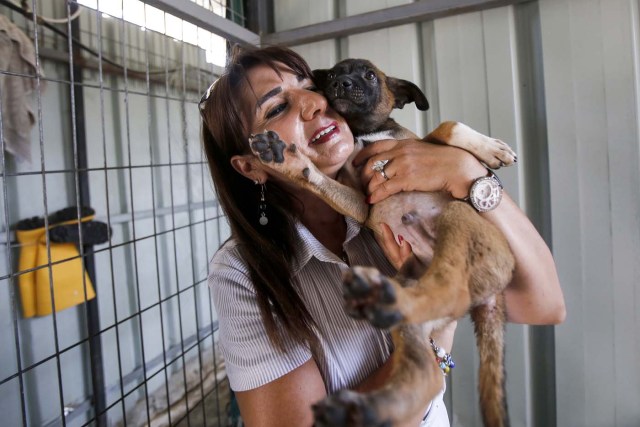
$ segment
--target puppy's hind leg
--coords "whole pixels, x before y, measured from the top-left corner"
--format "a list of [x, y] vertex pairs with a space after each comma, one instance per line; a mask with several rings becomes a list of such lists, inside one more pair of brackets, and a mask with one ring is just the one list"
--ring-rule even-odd
[[434, 398], [443, 387], [443, 375], [435, 360], [433, 352], [424, 338], [421, 327], [414, 325], [403, 325], [393, 331], [393, 339], [396, 347], [394, 352], [391, 373], [383, 386], [366, 394], [345, 390], [328, 397], [314, 406], [315, 426], [320, 427], [362, 426], [375, 427], [403, 425], [427, 409], [428, 402]]
[[484, 303], [487, 299], [502, 291], [511, 280], [515, 262], [513, 255], [505, 238], [498, 229], [475, 212], [468, 204], [461, 202], [451, 202], [438, 219], [438, 239], [434, 252], [434, 258], [429, 268], [414, 287], [405, 289], [398, 296], [398, 306], [407, 308], [402, 310], [406, 322], [417, 323], [444, 318], [459, 318], [473, 306]]

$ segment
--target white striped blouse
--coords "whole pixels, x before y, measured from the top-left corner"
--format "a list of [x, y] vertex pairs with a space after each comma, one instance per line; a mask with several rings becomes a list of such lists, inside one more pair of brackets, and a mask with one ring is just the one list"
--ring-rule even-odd
[[[393, 350], [389, 333], [373, 327], [364, 321], [351, 319], [343, 309], [341, 270], [346, 264], [321, 244], [304, 225], [297, 223], [299, 262], [293, 266], [293, 281], [320, 331], [318, 335], [324, 352], [324, 360], [316, 361], [329, 394], [344, 388], [352, 388], [383, 364]], [[240, 256], [235, 241], [229, 239], [217, 252], [211, 260], [209, 282], [218, 316], [219, 326], [219, 347], [224, 358], [231, 388], [237, 392], [253, 389], [279, 378], [300, 366], [311, 358], [311, 351], [306, 347], [288, 339], [285, 353], [278, 351], [269, 340], [261, 318], [253, 285], [249, 277], [246, 265]], [[343, 247], [352, 264], [377, 266], [383, 274], [392, 275], [395, 270], [386, 259], [370, 231], [361, 227], [353, 220], [347, 218], [347, 237]]]

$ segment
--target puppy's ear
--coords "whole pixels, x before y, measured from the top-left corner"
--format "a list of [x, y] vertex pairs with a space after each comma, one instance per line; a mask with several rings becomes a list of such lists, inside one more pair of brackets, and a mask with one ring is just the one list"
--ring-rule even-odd
[[313, 79], [314, 83], [316, 86], [320, 91], [324, 91], [326, 84], [327, 76], [330, 70], [328, 69], [317, 69], [312, 71]]
[[423, 92], [414, 84], [406, 80], [393, 78], [394, 77], [386, 77], [387, 88], [394, 94], [395, 100], [394, 108], [402, 109], [406, 103], [414, 102], [419, 110], [424, 111], [429, 110], [429, 104], [427, 99]]

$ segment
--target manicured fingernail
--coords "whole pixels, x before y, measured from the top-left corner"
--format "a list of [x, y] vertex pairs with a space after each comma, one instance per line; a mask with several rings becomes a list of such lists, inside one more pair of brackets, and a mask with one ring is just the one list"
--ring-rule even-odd
[[402, 235], [398, 235], [398, 240], [401, 244], [404, 240], [404, 237]]

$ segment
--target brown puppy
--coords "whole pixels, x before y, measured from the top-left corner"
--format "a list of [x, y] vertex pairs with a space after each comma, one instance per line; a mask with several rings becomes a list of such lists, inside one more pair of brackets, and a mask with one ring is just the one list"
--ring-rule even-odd
[[[480, 358], [480, 396], [484, 423], [488, 426], [502, 426], [508, 423], [504, 396], [503, 337], [505, 317], [502, 291], [511, 279], [514, 260], [504, 236], [493, 226], [481, 218], [468, 203], [457, 201], [443, 193], [399, 193], [369, 208], [358, 183], [357, 172], [345, 167], [341, 175], [342, 181], [352, 184], [347, 186], [325, 176], [293, 146], [281, 141], [273, 131], [251, 137], [251, 150], [266, 164], [323, 198], [338, 211], [354, 218], [381, 235], [381, 224], [388, 224], [395, 236], [402, 235], [411, 244], [413, 254], [395, 278], [384, 277], [375, 268], [355, 267], [345, 275], [345, 298], [350, 314], [383, 328], [393, 327], [396, 361], [389, 382], [380, 389], [365, 395], [345, 390], [315, 405], [316, 426], [382, 426], [404, 421], [443, 388], [442, 373], [426, 338], [431, 331], [470, 312], [475, 325]], [[398, 125], [389, 115], [393, 108], [402, 108], [406, 103], [415, 102], [420, 109], [428, 109], [427, 97], [411, 82], [388, 77], [366, 60], [345, 60], [330, 70], [317, 70], [314, 74], [317, 86], [324, 92], [332, 106], [346, 118], [356, 138], [356, 151], [363, 145], [381, 139], [417, 138], [414, 134]], [[426, 141], [453, 145], [468, 150], [489, 166], [497, 167], [515, 162], [515, 154], [502, 142], [487, 137], [459, 123], [446, 122], [426, 137]]]

